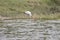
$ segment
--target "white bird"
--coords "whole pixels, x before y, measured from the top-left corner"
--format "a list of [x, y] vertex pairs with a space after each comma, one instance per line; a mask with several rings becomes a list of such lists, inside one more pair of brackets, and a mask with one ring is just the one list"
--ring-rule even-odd
[[32, 13], [29, 11], [25, 11], [24, 13], [30, 16], [32, 16]]

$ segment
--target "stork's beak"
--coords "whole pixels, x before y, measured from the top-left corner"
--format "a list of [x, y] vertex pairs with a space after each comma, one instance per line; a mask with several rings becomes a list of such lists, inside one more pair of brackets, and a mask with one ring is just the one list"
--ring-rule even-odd
[[33, 18], [31, 14], [30, 18]]

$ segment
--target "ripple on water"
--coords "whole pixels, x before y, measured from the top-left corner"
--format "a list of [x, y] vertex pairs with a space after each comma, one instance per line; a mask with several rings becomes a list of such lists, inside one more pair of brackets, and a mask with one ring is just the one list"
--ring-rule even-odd
[[4, 20], [2, 24], [1, 22], [1, 26], [3, 27], [0, 27], [0, 40], [60, 40], [60, 20], [40, 20], [26, 19], [19, 19], [15, 20]]

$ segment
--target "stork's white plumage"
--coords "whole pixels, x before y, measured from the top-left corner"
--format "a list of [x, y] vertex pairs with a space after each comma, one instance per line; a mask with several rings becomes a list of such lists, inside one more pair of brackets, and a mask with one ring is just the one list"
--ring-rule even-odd
[[24, 13], [30, 15], [28, 16], [32, 16], [32, 13], [29, 11], [25, 11]]

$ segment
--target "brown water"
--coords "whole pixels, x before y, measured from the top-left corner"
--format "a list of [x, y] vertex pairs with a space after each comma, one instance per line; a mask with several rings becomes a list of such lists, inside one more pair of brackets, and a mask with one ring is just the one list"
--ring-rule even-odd
[[6, 20], [0, 21], [0, 40], [60, 40], [60, 20], [40, 20], [26, 19], [18, 19], [14, 20]]

